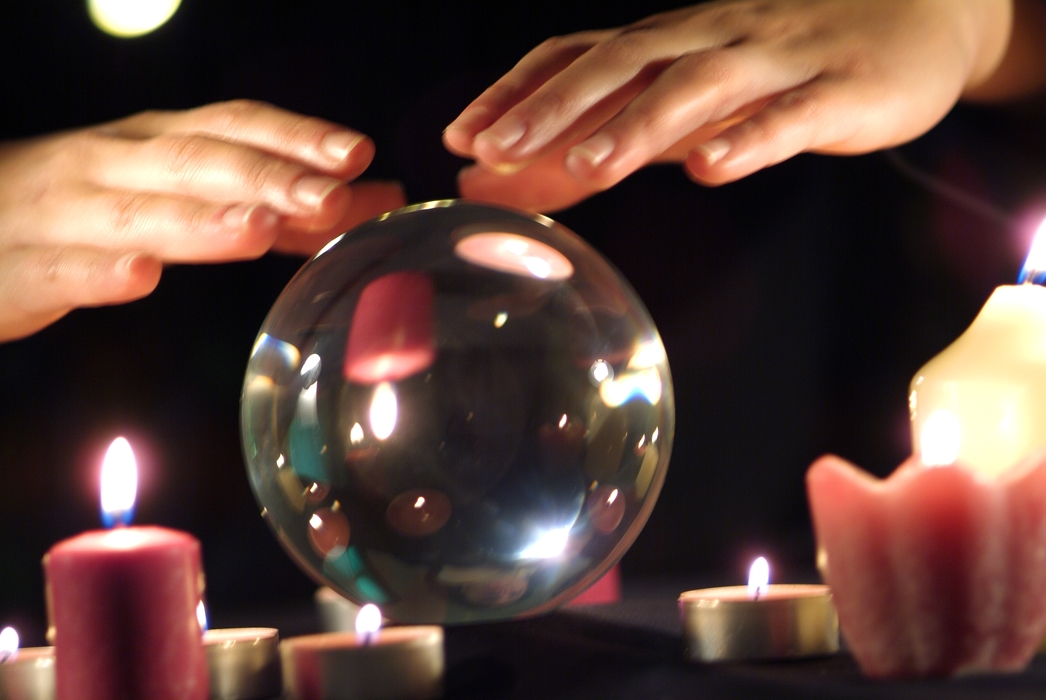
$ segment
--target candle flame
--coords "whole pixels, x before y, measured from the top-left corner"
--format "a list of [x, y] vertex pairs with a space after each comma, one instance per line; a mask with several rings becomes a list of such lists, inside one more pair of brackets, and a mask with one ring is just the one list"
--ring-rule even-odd
[[750, 568], [748, 582], [748, 592], [750, 597], [755, 600], [766, 594], [769, 584], [769, 566], [767, 560], [763, 557], [758, 557], [752, 564]]
[[137, 488], [137, 467], [134, 455], [129, 443], [124, 437], [118, 437], [111, 444], [104, 458], [101, 473], [101, 504], [103, 521], [107, 527], [129, 524], [132, 518]]
[[376, 639], [382, 623], [382, 616], [379, 608], [373, 604], [365, 604], [359, 611], [356, 618], [355, 625], [356, 632], [362, 639], [365, 644], [373, 643]]
[[1018, 278], [1018, 284], [1046, 284], [1046, 219], [1039, 226], [1037, 230], [1027, 257]]
[[930, 467], [951, 465], [958, 459], [961, 443], [961, 428], [959, 420], [955, 414], [945, 409], [939, 409], [932, 412], [927, 418], [920, 432], [920, 457], [923, 464]]
[[202, 634], [208, 630], [208, 619], [205, 605], [202, 600], [198, 602], [196, 610], [196, 617]]
[[373, 395], [369, 413], [372, 433], [379, 440], [385, 440], [391, 435], [395, 428], [398, 416], [398, 408], [396, 395], [391, 386], [388, 382], [382, 382], [376, 388]]
[[0, 633], [0, 663], [16, 658], [19, 645], [19, 636], [14, 628], [10, 627], [5, 627]]

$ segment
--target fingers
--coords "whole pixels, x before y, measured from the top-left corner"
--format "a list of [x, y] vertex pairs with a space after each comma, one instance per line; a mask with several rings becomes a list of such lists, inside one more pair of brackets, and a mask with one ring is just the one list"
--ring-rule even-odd
[[469, 157], [474, 155], [473, 143], [477, 135], [486, 130], [507, 111], [577, 59], [600, 41], [613, 34], [614, 30], [585, 32], [549, 39], [530, 52], [511, 70], [470, 104], [444, 131], [444, 141], [447, 148], [458, 155]]
[[68, 248], [62, 249], [33, 247], [7, 251], [0, 259], [0, 342], [24, 337], [50, 324], [76, 307], [123, 303], [146, 296], [157, 286], [161, 272], [161, 263], [154, 258], [138, 253], [118, 253], [85, 248]]
[[[27, 213], [33, 217], [32, 221], [12, 222], [11, 229], [29, 233], [11, 236], [13, 243], [28, 246], [89, 246], [123, 251], [139, 250], [169, 262], [215, 262], [255, 258], [263, 254], [274, 243], [282, 222], [277, 214], [263, 206], [248, 204], [220, 204], [147, 192], [132, 192], [116, 190], [78, 190], [58, 193], [43, 206]], [[342, 215], [345, 200], [325, 215], [333, 225]]]
[[[341, 233], [389, 211], [405, 206], [406, 200], [402, 186], [397, 182], [358, 181], [351, 185], [351, 205], [337, 223], [327, 229], [327, 233]], [[309, 256], [314, 254], [327, 243], [330, 237], [304, 231], [300, 228], [295, 229], [292, 221], [288, 221], [284, 231], [280, 234], [273, 246], [274, 250], [285, 253]]]
[[808, 150], [855, 153], [880, 147], [894, 140], [887, 135], [877, 134], [862, 138], [859, 125], [867, 121], [876, 123], [875, 113], [890, 109], [879, 101], [869, 100], [857, 90], [844, 88], [837, 80], [820, 79], [783, 94], [750, 117], [696, 148], [687, 155], [684, 166], [694, 179], [707, 184], [721, 184], [735, 180]]
[[235, 100], [178, 112], [145, 112], [107, 125], [104, 129], [129, 138], [147, 139], [163, 134], [195, 134], [235, 143], [294, 160], [301, 164], [335, 175], [341, 179], [355, 179], [366, 169], [374, 155], [374, 146], [370, 139], [360, 133], [321, 119], [299, 115], [264, 103], [247, 100]]
[[[104, 136], [88, 139], [85, 148], [93, 151], [84, 158], [93, 165], [92, 181], [108, 188], [147, 190], [218, 202], [246, 202], [263, 203], [276, 212], [290, 216], [310, 217], [333, 205], [327, 199], [344, 183], [342, 179], [320, 174], [314, 169], [251, 147], [206, 136], [178, 133], [140, 141]], [[317, 222], [316, 227], [323, 227], [325, 222]]]
[[565, 163], [567, 170], [581, 181], [591, 183], [596, 189], [606, 189], [641, 167], [659, 159], [676, 144], [697, 130], [725, 119], [753, 102], [810, 80], [816, 68], [798, 61], [784, 64], [770, 60], [762, 51], [739, 47], [683, 55], [662, 72], [647, 88], [590, 137], [567, 152]]

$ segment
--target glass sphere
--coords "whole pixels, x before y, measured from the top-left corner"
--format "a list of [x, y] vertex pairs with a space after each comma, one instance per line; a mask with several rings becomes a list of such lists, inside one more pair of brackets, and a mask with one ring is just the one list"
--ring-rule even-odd
[[449, 623], [504, 619], [545, 611], [574, 597], [612, 566], [634, 541], [654, 505], [667, 469], [674, 427], [674, 401], [663, 344], [643, 304], [620, 274], [581, 238], [547, 218], [464, 201], [442, 201], [407, 207], [362, 225], [331, 242], [294, 276], [266, 318], [250, 357], [242, 398], [242, 437], [252, 488], [280, 542], [309, 575], [355, 601], [377, 603], [387, 617], [404, 622]]

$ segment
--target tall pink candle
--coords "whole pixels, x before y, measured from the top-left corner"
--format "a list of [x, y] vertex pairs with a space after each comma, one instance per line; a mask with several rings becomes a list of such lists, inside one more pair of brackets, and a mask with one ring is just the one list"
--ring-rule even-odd
[[[57, 700], [206, 700], [209, 696], [207, 661], [196, 611], [202, 596], [203, 580], [200, 543], [188, 533], [158, 527], [120, 527], [112, 530], [87, 532], [56, 544], [44, 558], [49, 608], [55, 635]], [[106, 460], [130, 453], [125, 441], [119, 448], [115, 442]]]

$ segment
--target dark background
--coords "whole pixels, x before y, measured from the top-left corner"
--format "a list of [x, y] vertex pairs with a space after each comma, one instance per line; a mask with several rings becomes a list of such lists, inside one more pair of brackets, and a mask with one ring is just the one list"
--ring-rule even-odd
[[[994, 286], [1014, 280], [1046, 189], [1046, 133], [1039, 108], [958, 109], [927, 136], [901, 150], [908, 162], [1013, 217], [1011, 222], [984, 216], [915, 182], [881, 154], [850, 158], [802, 156], [732, 185], [711, 189], [692, 184], [677, 167], [653, 167], [555, 217], [587, 239], [619, 266], [645, 300], [669, 350], [678, 407], [676, 444], [664, 491], [649, 524], [623, 562], [625, 577], [696, 575], [717, 582], [739, 582], [755, 552], [768, 555], [780, 580], [812, 577], [813, 548], [802, 478], [808, 463], [824, 452], [836, 452], [883, 476], [908, 454], [907, 383], [917, 368], [964, 330]], [[29, 644], [42, 642], [44, 612], [39, 559], [53, 542], [97, 525], [97, 472], [105, 449], [116, 434], [129, 436], [143, 467], [137, 521], [188, 529], [203, 540], [212, 609], [237, 609], [305, 600], [315, 587], [283, 553], [261, 520], [245, 477], [238, 430], [239, 392], [249, 350], [267, 310], [303, 260], [270, 255], [254, 263], [168, 268], [155, 294], [128, 306], [77, 311], [30, 339], [0, 345], [0, 625], [16, 624]], [[110, 38], [93, 27], [81, 2], [4, 2], [0, 25], [0, 138], [19, 138], [111, 119], [149, 108], [178, 109], [236, 97], [254, 98], [356, 127], [374, 137], [379, 151], [369, 176], [401, 179], [412, 202], [455, 196], [455, 173], [464, 163], [443, 151], [439, 134], [460, 109], [532, 47], [550, 35], [624, 23], [680, 3], [599, 3], [541, 0], [525, 3], [306, 2], [186, 0], [170, 22], [153, 34], [130, 40]]]

